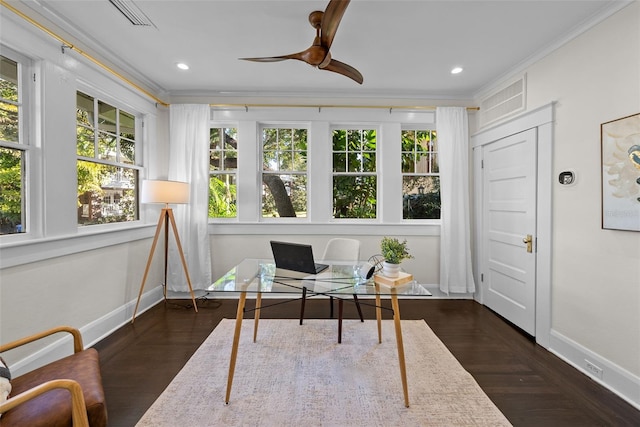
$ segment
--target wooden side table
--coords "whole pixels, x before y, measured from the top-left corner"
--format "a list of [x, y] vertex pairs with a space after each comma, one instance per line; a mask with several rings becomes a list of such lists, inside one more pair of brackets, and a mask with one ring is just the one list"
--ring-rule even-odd
[[409, 407], [408, 389], [406, 373], [406, 368], [402, 335], [401, 326], [401, 322], [399, 306], [397, 294], [397, 287], [407, 283], [413, 281], [413, 275], [401, 271], [399, 276], [395, 278], [391, 278], [378, 274], [374, 275], [374, 281], [376, 292], [376, 318], [377, 322], [379, 343], [382, 343], [381, 324], [381, 309], [380, 286], [385, 286], [389, 288], [390, 292], [393, 312], [393, 316], [397, 345], [399, 365], [404, 395], [405, 406]]

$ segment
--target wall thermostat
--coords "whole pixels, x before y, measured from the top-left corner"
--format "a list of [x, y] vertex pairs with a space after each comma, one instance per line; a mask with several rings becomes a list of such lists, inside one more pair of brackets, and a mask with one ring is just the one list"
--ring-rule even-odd
[[559, 183], [563, 185], [568, 186], [575, 184], [576, 180], [576, 175], [574, 171], [570, 170], [566, 171], [564, 171], [559, 174]]

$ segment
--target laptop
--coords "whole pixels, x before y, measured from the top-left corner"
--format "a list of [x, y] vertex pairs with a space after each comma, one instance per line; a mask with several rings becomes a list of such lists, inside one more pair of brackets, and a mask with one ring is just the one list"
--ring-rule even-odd
[[276, 241], [270, 241], [274, 259], [277, 268], [310, 274], [317, 274], [329, 267], [328, 265], [316, 263], [315, 264], [311, 245]]

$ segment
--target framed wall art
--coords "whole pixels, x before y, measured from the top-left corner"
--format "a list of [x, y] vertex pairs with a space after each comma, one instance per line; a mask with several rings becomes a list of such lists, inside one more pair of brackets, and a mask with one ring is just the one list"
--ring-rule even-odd
[[640, 231], [640, 113], [601, 124], [602, 186], [602, 229], [608, 229]]

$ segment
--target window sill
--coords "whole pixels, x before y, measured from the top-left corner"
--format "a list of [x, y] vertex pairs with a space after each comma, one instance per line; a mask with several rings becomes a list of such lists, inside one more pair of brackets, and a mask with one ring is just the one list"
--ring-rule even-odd
[[84, 227], [77, 234], [34, 239], [25, 238], [8, 243], [3, 242], [0, 246], [0, 269], [12, 267], [53, 258], [125, 243], [153, 237], [156, 224], [139, 224], [124, 228], [91, 230]]
[[370, 223], [354, 223], [340, 222], [325, 224], [304, 224], [263, 222], [257, 223], [220, 222], [218, 223], [209, 223], [208, 229], [210, 234], [217, 235], [266, 235], [273, 234], [296, 235], [334, 235], [341, 234], [353, 236], [362, 235], [375, 235], [382, 236], [391, 234], [404, 235], [440, 236], [440, 224], [432, 222], [390, 224]]

